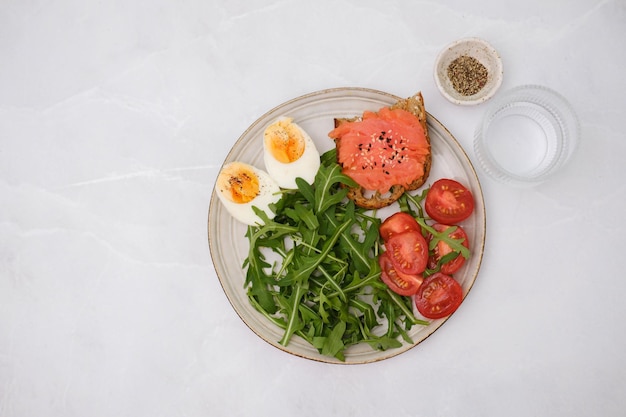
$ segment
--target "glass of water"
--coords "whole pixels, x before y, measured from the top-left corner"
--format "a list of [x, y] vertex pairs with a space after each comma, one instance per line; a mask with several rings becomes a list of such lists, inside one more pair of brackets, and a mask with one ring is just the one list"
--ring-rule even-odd
[[574, 110], [565, 98], [554, 90], [539, 85], [524, 85], [505, 92], [490, 103], [482, 121], [475, 133], [474, 148], [479, 164], [490, 176], [504, 183], [520, 186], [534, 185], [543, 182], [560, 169], [568, 160], [576, 149], [579, 138], [579, 122]]

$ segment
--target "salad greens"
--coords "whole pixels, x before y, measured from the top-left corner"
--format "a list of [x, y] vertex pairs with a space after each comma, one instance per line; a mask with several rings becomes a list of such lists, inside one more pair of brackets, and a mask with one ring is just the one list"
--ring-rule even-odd
[[[381, 270], [378, 261], [380, 219], [346, 199], [347, 189], [341, 185], [356, 186], [355, 182], [343, 173], [336, 161], [336, 150], [332, 149], [322, 155], [320, 168], [312, 185], [298, 178], [298, 190], [285, 192], [275, 207], [276, 217], [270, 220], [261, 210], [255, 210], [265, 224], [259, 226], [249, 226], [246, 235], [250, 242], [249, 253], [243, 265], [246, 270], [245, 284], [250, 302], [259, 312], [284, 331], [280, 344], [287, 346], [294, 334], [300, 336], [324, 355], [345, 361], [345, 348], [360, 343], [368, 343], [373, 349], [382, 350], [401, 347], [401, 340], [412, 343], [408, 333], [412, 326], [430, 324], [413, 316], [412, 299], [394, 294], [380, 279]], [[411, 210], [406, 199], [404, 210]]]
[[[277, 215], [270, 220], [264, 212], [255, 208], [255, 212], [263, 221], [263, 225], [248, 227], [246, 235], [250, 243], [248, 256], [243, 265], [246, 271], [245, 286], [250, 303], [270, 321], [284, 331], [279, 343], [287, 347], [294, 334], [300, 336], [324, 355], [345, 361], [345, 350], [351, 345], [366, 343], [378, 351], [401, 347], [402, 341], [413, 343], [408, 333], [413, 325], [428, 325], [429, 322], [414, 317], [412, 298], [395, 294], [380, 278], [382, 272], [377, 258], [382, 246], [379, 236], [380, 219], [367, 210], [360, 208], [346, 198], [347, 190], [343, 185], [357, 186], [351, 178], [343, 174], [336, 160], [336, 150], [332, 149], [321, 156], [321, 165], [312, 185], [299, 178], [295, 181], [299, 189], [284, 192], [280, 200], [272, 207]], [[440, 232], [427, 223], [422, 206], [428, 192], [428, 187], [419, 194], [405, 193], [398, 201], [400, 210], [411, 214], [429, 237], [429, 252], [433, 251], [438, 242], [443, 241], [453, 250], [441, 258], [434, 268], [427, 268], [422, 275], [426, 277], [439, 271], [443, 264], [460, 255], [467, 259], [470, 255], [469, 249], [462, 244], [464, 240], [451, 237], [457, 225]]]

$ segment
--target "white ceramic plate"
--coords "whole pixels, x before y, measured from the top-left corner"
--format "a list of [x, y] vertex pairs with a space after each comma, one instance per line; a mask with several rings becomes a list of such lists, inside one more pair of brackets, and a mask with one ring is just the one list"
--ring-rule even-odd
[[[414, 325], [409, 333], [414, 343], [410, 344], [404, 343], [402, 347], [386, 351], [375, 351], [366, 343], [347, 348], [345, 362], [324, 356], [297, 335], [293, 337], [287, 347], [278, 343], [284, 333], [254, 309], [249, 302], [244, 286], [245, 272], [241, 268], [248, 251], [248, 241], [245, 236], [246, 226], [234, 220], [220, 203], [214, 191], [210, 203], [208, 221], [208, 236], [210, 251], [216, 272], [227, 298], [244, 323], [262, 339], [281, 350], [302, 357], [323, 362], [353, 364], [374, 362], [395, 356], [408, 350], [423, 341], [443, 324], [447, 319], [434, 320], [427, 326]], [[361, 88], [338, 88], [315, 92], [291, 100], [276, 107], [265, 114], [250, 126], [236, 142], [224, 162], [240, 161], [249, 163], [263, 169], [262, 136], [266, 126], [280, 116], [289, 116], [311, 135], [321, 154], [335, 145], [327, 135], [333, 128], [333, 118], [338, 117], [350, 117], [361, 114], [365, 110], [374, 110], [395, 103], [400, 97], [374, 90]], [[460, 271], [454, 275], [461, 285], [466, 296], [474, 283], [480, 267], [485, 240], [486, 222], [483, 195], [477, 175], [471, 163], [461, 146], [441, 123], [428, 113], [428, 124], [433, 156], [433, 162], [427, 186], [440, 177], [452, 178], [466, 185], [475, 196], [475, 213], [462, 223], [468, 235], [472, 255]], [[382, 218], [398, 210], [395, 204], [379, 212]], [[455, 314], [462, 314], [462, 304]]]

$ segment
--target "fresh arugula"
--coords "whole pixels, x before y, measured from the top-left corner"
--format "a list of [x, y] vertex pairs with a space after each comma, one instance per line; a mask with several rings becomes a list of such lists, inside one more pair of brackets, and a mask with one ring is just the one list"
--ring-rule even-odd
[[341, 185], [355, 186], [354, 181], [342, 173], [334, 149], [322, 154], [320, 168], [312, 185], [300, 179], [296, 181], [298, 189], [292, 192], [285, 192], [274, 208], [277, 216], [271, 220], [259, 210], [254, 211], [263, 219], [263, 226], [249, 226], [246, 235], [250, 243], [248, 256], [243, 265], [246, 270], [245, 285], [250, 303], [272, 323], [284, 330], [280, 344], [287, 346], [294, 334], [307, 341], [323, 355], [345, 360], [345, 348], [360, 343], [368, 343], [373, 349], [384, 350], [401, 347], [400, 339], [412, 344], [408, 333], [413, 325], [426, 325], [430, 323], [413, 316], [411, 297], [401, 297], [391, 291], [380, 279], [381, 270], [377, 258], [380, 249], [378, 231], [381, 220], [346, 199], [347, 189]]

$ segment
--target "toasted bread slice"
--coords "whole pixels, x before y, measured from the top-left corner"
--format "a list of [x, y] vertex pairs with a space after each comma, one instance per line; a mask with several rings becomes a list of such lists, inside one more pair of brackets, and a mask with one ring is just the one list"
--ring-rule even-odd
[[[428, 153], [424, 162], [424, 171], [423, 175], [416, 179], [407, 186], [399, 185], [393, 185], [388, 193], [382, 194], [377, 191], [367, 190], [361, 187], [351, 187], [348, 192], [348, 198], [354, 201], [357, 206], [369, 209], [377, 209], [385, 207], [391, 204], [401, 197], [405, 191], [410, 191], [415, 190], [422, 186], [426, 181], [429, 175], [432, 162], [432, 154]], [[415, 115], [419, 121], [424, 131], [428, 144], [431, 144], [427, 123], [427, 114], [421, 92], [419, 92], [408, 98], [400, 100], [389, 107], [391, 109], [403, 109]], [[334, 121], [336, 127], [340, 126], [342, 123], [359, 121], [362, 117], [359, 116], [351, 118], [336, 118]], [[336, 143], [341, 139], [335, 139]]]

